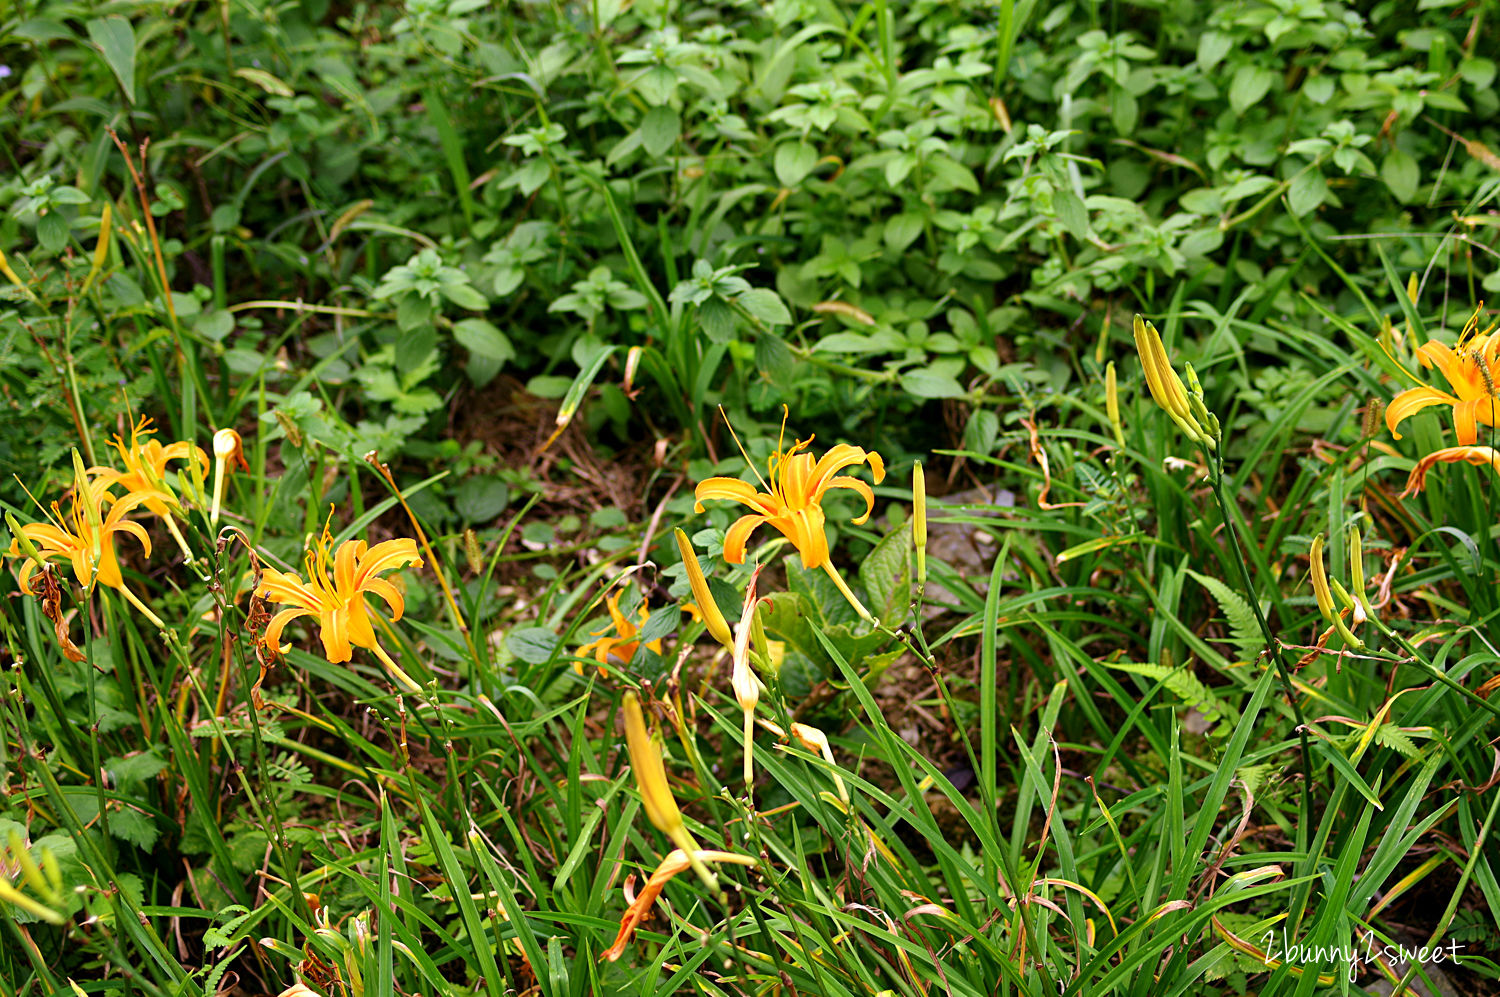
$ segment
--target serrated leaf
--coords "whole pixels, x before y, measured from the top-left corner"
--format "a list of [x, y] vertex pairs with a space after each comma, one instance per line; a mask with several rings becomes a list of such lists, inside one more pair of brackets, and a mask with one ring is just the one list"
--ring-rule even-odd
[[167, 761], [154, 751], [147, 751], [124, 758], [111, 759], [105, 766], [113, 780], [118, 784], [127, 785], [137, 784], [153, 777], [165, 769], [168, 765]]
[[1389, 748], [1409, 759], [1420, 759], [1423, 754], [1407, 734], [1394, 724], [1384, 723], [1376, 730], [1374, 740], [1383, 747]]
[[1188, 569], [1188, 573], [1207, 589], [1214, 598], [1230, 626], [1232, 642], [1238, 658], [1242, 660], [1254, 660], [1264, 648], [1264, 642], [1254, 610], [1242, 595], [1219, 579]]
[[149, 817], [129, 807], [124, 807], [109, 814], [108, 828], [111, 834], [115, 837], [135, 845], [140, 849], [148, 851], [153, 848], [160, 834], [160, 830]]

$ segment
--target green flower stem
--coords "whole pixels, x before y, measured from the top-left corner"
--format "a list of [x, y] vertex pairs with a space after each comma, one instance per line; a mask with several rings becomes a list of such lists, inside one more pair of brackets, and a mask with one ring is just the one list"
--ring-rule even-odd
[[1257, 590], [1253, 583], [1224, 488], [1224, 480], [1221, 451], [1205, 448], [1204, 452], [1209, 467], [1212, 490], [1221, 514], [1233, 559], [1238, 568], [1240, 579], [1278, 673], [1285, 694], [1297, 724], [1302, 772], [1304, 783], [1302, 805], [1304, 827], [1315, 827], [1312, 812], [1312, 780], [1307, 722], [1302, 712], [1281, 643], [1272, 632], [1260, 605]]

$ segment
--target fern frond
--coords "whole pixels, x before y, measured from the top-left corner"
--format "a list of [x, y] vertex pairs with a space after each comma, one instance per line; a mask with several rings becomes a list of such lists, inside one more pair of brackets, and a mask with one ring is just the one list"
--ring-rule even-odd
[[1408, 734], [1392, 723], [1383, 723], [1376, 731], [1374, 737], [1375, 742], [1383, 747], [1389, 748], [1409, 759], [1418, 759], [1422, 757], [1422, 753], [1412, 740]]
[[1233, 706], [1218, 698], [1209, 687], [1205, 686], [1188, 667], [1170, 667], [1158, 664], [1109, 663], [1109, 667], [1160, 682], [1186, 704], [1196, 709], [1213, 725], [1226, 720], [1231, 728], [1239, 716]]
[[1188, 574], [1192, 575], [1213, 596], [1230, 627], [1231, 641], [1240, 660], [1254, 660], [1266, 646], [1253, 609], [1243, 596], [1219, 579], [1188, 569]]

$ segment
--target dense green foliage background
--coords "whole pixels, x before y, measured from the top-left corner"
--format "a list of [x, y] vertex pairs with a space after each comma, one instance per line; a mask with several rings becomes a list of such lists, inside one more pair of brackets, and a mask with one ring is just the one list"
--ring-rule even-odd
[[[231, 483], [232, 520], [270, 563], [291, 565], [334, 506], [334, 531], [410, 536], [409, 520], [364, 455], [378, 450], [456, 583], [453, 611], [425, 576], [409, 573], [401, 652], [438, 683], [428, 704], [391, 698], [379, 674], [293, 651], [252, 709], [256, 673], [242, 646], [244, 550], [191, 523], [203, 575], [160, 555], [130, 573], [177, 632], [166, 644], [116, 602], [78, 601], [87, 663], [65, 662], [34, 600], [5, 590], [0, 875], [21, 884], [19, 851], [52, 851], [65, 881], [59, 926], [0, 903], [0, 996], [53, 992], [274, 993], [300, 977], [332, 992], [672, 992], [1210, 994], [1340, 992], [1338, 960], [1273, 972], [1230, 940], [1259, 940], [1281, 912], [1309, 939], [1351, 944], [1360, 925], [1409, 941], [1436, 930], [1470, 947], [1449, 993], [1490, 993], [1500, 935], [1487, 679], [1496, 672], [1494, 478], [1488, 468], [1440, 468], [1422, 497], [1397, 497], [1413, 458], [1441, 446], [1448, 420], [1424, 414], [1397, 445], [1376, 417], [1428, 335], [1449, 342], [1496, 283], [1496, 4], [1275, 2], [549, 3], [93, 3], [16, 0], [0, 22], [0, 246], [15, 277], [0, 285], [0, 506], [25, 523], [73, 481], [72, 448], [94, 464], [141, 413], [173, 441], [239, 428], [253, 469]], [[757, 824], [735, 800], [739, 726], [706, 654], [683, 660], [689, 719], [673, 762], [678, 794], [706, 837], [765, 856], [725, 909], [686, 878], [629, 960], [597, 962], [616, 926], [621, 861], [652, 869], [661, 847], [640, 824], [612, 724], [618, 685], [662, 680], [677, 658], [643, 649], [610, 679], [579, 676], [568, 653], [606, 624], [598, 586], [672, 526], [686, 526], [738, 598], [747, 577], [720, 559], [729, 509], [693, 519], [692, 483], [746, 472], [725, 420], [763, 467], [787, 408], [790, 433], [880, 450], [892, 470], [876, 520], [850, 528], [857, 499], [830, 498], [832, 534], [864, 597], [899, 616], [912, 600], [902, 528], [912, 458], [927, 459], [945, 610], [925, 620], [937, 666], [930, 675], [857, 620], [821, 577], [785, 567], [787, 664], [771, 690], [781, 710], [829, 731], [857, 801], [835, 805], [824, 763], [799, 749], [766, 752], [762, 805], [801, 809]], [[1322, 626], [1305, 579], [1310, 537], [1329, 534], [1329, 563], [1346, 578], [1348, 526], [1360, 525], [1391, 630], [1366, 659], [1312, 651]], [[1155, 319], [1175, 360], [1191, 360], [1226, 431], [1224, 484], [1150, 403], [1127, 332], [1137, 311]], [[1298, 657], [1313, 783], [1298, 770], [1299, 732], [1253, 619], [1258, 606]], [[669, 540], [642, 588], [657, 605], [686, 589]], [[1104, 369], [1121, 373], [1124, 442], [1105, 419]], [[98, 280], [90, 278], [105, 205], [113, 216]], [[646, 627], [662, 637], [687, 624], [671, 607]]]

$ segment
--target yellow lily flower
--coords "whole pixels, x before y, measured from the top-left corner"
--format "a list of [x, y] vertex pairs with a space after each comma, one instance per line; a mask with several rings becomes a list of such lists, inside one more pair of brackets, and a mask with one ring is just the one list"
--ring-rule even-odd
[[[1416, 351], [1423, 368], [1437, 367], [1453, 390], [1451, 394], [1426, 385], [1408, 389], [1395, 396], [1386, 411], [1386, 423], [1394, 438], [1402, 439], [1396, 427], [1406, 418], [1429, 406], [1442, 405], [1452, 407], [1458, 443], [1467, 446], [1477, 443], [1477, 424], [1496, 426], [1500, 407], [1500, 400], [1497, 396], [1497, 382], [1500, 378], [1500, 329], [1487, 335], [1471, 337], [1472, 346], [1464, 346], [1462, 336], [1456, 350], [1436, 340], [1430, 340]], [[1477, 329], [1477, 311], [1468, 328]]]
[[173, 517], [182, 513], [181, 503], [167, 481], [167, 464], [174, 460], [187, 461], [199, 481], [206, 475], [210, 461], [203, 450], [190, 442], [180, 441], [165, 446], [151, 437], [156, 435], [149, 418], [143, 416], [132, 429], [129, 445], [117, 433], [110, 442], [117, 452], [124, 467], [123, 471], [103, 466], [90, 467], [87, 473], [111, 487], [118, 486], [129, 492], [144, 495], [144, 507], [163, 521], [182, 551], [187, 563], [193, 562], [192, 554]]
[[[115, 533], [128, 533], [139, 541], [146, 555], [151, 556], [150, 538], [139, 524], [124, 518], [133, 508], [146, 502], [147, 495], [135, 492], [116, 500], [103, 480], [94, 480], [82, 490], [75, 489], [69, 512], [65, 518], [56, 501], [51, 504], [52, 522], [21, 525], [21, 533], [34, 545], [43, 562], [58, 558], [68, 560], [79, 583], [89, 590], [96, 583], [123, 590], [124, 582], [114, 546]], [[19, 578], [22, 589], [30, 593], [29, 579], [40, 564], [29, 555], [21, 568]], [[19, 541], [13, 538], [8, 551], [9, 556], [21, 556]], [[106, 502], [111, 503], [107, 514], [102, 510]]]
[[[636, 638], [643, 623], [650, 617], [649, 609], [644, 596], [638, 610], [638, 622], [631, 622], [618, 607], [621, 592], [617, 590], [606, 598], [606, 607], [612, 622], [612, 627], [589, 634], [598, 639], [579, 647], [576, 653], [580, 656], [592, 655], [599, 664], [599, 671], [602, 676], [607, 676], [607, 670], [603, 667], [612, 660], [627, 664], [633, 657], [640, 644]], [[661, 638], [647, 643], [648, 648], [658, 654], [664, 653]], [[575, 670], [582, 675], [582, 666], [575, 664]]]
[[182, 460], [197, 464], [201, 474], [207, 476], [209, 459], [203, 450], [190, 442], [181, 441], [166, 445], [152, 438], [156, 432], [151, 426], [152, 419], [143, 416], [132, 429], [129, 445], [117, 433], [109, 444], [118, 452], [124, 471], [99, 465], [88, 469], [88, 474], [104, 482], [110, 487], [118, 486], [128, 492], [144, 494], [143, 506], [153, 514], [164, 519], [181, 512], [180, 503], [166, 481], [167, 463], [174, 460]]
[[1489, 446], [1478, 445], [1444, 448], [1430, 453], [1420, 459], [1410, 473], [1405, 489], [1400, 495], [1404, 499], [1425, 489], [1427, 472], [1438, 462], [1451, 463], [1466, 462], [1476, 466], [1489, 465], [1500, 473], [1500, 451]]
[[812, 454], [799, 452], [811, 444], [811, 437], [787, 450], [778, 449], [769, 459], [767, 476], [771, 483], [761, 482], [767, 491], [757, 491], [753, 485], [735, 478], [713, 477], [698, 484], [695, 494], [695, 512], [704, 512], [704, 500], [730, 500], [749, 506], [753, 511], [729, 526], [724, 545], [725, 561], [736, 564], [744, 563], [747, 538], [760, 526], [767, 523], [788, 538], [798, 550], [805, 568], [810, 570], [822, 567], [830, 560], [821, 503], [825, 493], [836, 488], [853, 490], [866, 500], [866, 512], [852, 521], [857, 525], [864, 523], [872, 512], [874, 499], [871, 487], [862, 480], [836, 473], [848, 466], [869, 463], [875, 484], [884, 480], [884, 462], [878, 453], [848, 444], [838, 444], [817, 460]]
[[739, 864], [752, 867], [757, 861], [751, 856], [716, 850], [697, 850], [689, 852], [679, 848], [668, 853], [623, 915], [616, 940], [600, 957], [614, 962], [622, 955], [640, 923], [650, 914], [650, 910], [668, 882], [675, 876], [693, 865], [707, 862]]
[[404, 599], [396, 586], [378, 574], [407, 565], [422, 567], [414, 539], [394, 539], [369, 547], [364, 540], [348, 540], [332, 553], [332, 533], [326, 528], [321, 538], [304, 560], [308, 579], [306, 583], [297, 574], [266, 568], [259, 595], [293, 607], [278, 611], [267, 626], [263, 643], [281, 651], [279, 640], [285, 625], [304, 615], [319, 617], [320, 634], [327, 660], [335, 664], [350, 661], [355, 645], [373, 651], [400, 686], [413, 693], [422, 689], [378, 644], [363, 597], [367, 592], [381, 598], [391, 610], [393, 622], [399, 621], [404, 611]]

